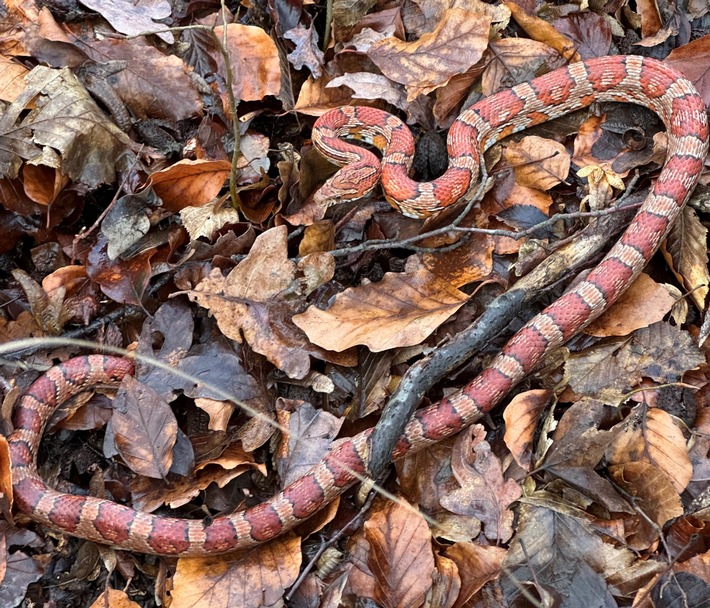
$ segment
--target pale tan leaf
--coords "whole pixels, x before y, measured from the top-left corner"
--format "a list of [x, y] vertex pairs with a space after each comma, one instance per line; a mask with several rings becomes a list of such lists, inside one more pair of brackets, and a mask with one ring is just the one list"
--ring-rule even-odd
[[600, 317], [585, 328], [585, 333], [599, 337], [622, 336], [627, 335], [636, 330], [662, 320], [674, 305], [675, 299], [664, 286], [656, 282], [648, 274], [642, 273], [632, 284], [613, 306]]
[[387, 273], [381, 282], [348, 289], [337, 296], [333, 305], [326, 312], [312, 306], [305, 312], [293, 317], [294, 323], [304, 331], [312, 342], [326, 349], [339, 352], [358, 344], [366, 344], [372, 351], [377, 352], [391, 348], [418, 344], [461, 307], [467, 298], [465, 294], [436, 278], [426, 270], [422, 269], [412, 273]]
[[226, 225], [239, 222], [239, 215], [236, 209], [220, 197], [212, 202], [199, 206], [187, 206], [179, 210], [183, 225], [193, 241], [201, 237], [205, 237], [209, 239]]

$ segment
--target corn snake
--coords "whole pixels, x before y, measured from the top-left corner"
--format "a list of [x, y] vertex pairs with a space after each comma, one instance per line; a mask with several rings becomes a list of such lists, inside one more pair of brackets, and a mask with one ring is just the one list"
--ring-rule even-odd
[[[655, 60], [622, 56], [601, 58], [574, 64], [487, 98], [463, 113], [449, 132], [450, 167], [443, 176], [427, 184], [416, 183], [407, 177], [413, 150], [412, 136], [399, 120], [373, 108], [346, 107], [326, 113], [315, 124], [313, 141], [329, 158], [347, 165], [319, 191], [318, 199], [325, 204], [362, 197], [381, 180], [387, 199], [402, 212], [415, 218], [431, 214], [465, 197], [476, 181], [482, 151], [505, 136], [600, 101], [636, 102], [660, 114], [668, 130], [668, 156], [661, 172], [639, 212], [619, 240], [587, 278], [575, 286], [516, 333], [489, 366], [469, 384], [438, 403], [418, 411], [399, 440], [392, 457], [396, 459], [455, 434], [493, 408], [548, 353], [572, 337], [611, 305], [642, 270], [688, 199], [699, 178], [708, 149], [708, 127], [704, 104], [690, 82], [672, 69]], [[367, 469], [369, 430], [340, 442], [308, 473], [269, 500], [241, 512], [206, 521], [158, 517], [107, 500], [61, 493], [49, 488], [38, 475], [36, 461], [39, 443], [49, 416], [65, 399], [96, 383], [115, 382], [133, 371], [130, 360], [93, 355], [78, 357], [49, 370], [31, 386], [14, 411], [14, 432], [9, 438], [15, 506], [36, 521], [75, 536], [129, 550], [162, 555], [209, 555], [247, 548], [268, 541], [308, 518], [354, 483]], [[363, 139], [385, 149], [381, 163], [369, 152], [342, 141], [343, 136]]]

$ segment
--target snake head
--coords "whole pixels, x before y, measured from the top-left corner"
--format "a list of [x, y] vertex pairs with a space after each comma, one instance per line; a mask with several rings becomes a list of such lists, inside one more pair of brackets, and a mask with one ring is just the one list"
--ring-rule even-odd
[[324, 184], [313, 196], [314, 203], [325, 208], [346, 202], [354, 201], [363, 198], [373, 190], [379, 181], [381, 172], [379, 162], [377, 164], [358, 162], [347, 166], [341, 169]]

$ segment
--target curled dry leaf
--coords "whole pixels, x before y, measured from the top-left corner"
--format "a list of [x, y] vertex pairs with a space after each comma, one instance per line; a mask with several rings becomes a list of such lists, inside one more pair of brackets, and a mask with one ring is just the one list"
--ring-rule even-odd
[[240, 554], [233, 559], [223, 556], [204, 558], [179, 558], [173, 581], [171, 608], [256, 608], [275, 605], [280, 601], [286, 590], [296, 580], [301, 564], [301, 543], [298, 537], [290, 534]]
[[530, 471], [532, 462], [532, 442], [540, 415], [549, 402], [551, 395], [550, 391], [541, 389], [528, 391], [519, 394], [514, 397], [504, 410], [503, 415], [506, 425], [504, 440], [507, 446], [517, 463], [526, 471]]
[[668, 236], [662, 245], [661, 250], [666, 260], [680, 282], [689, 291], [689, 296], [700, 311], [705, 311], [708, 292], [710, 288], [710, 270], [708, 269], [707, 230], [698, 217], [696, 211], [687, 205], [681, 215], [672, 226]]
[[348, 289], [337, 296], [333, 305], [326, 312], [312, 306], [304, 313], [294, 316], [293, 322], [304, 331], [312, 342], [326, 349], [340, 352], [358, 344], [364, 344], [375, 352], [393, 348], [418, 344], [462, 306], [468, 297], [450, 285], [437, 279], [427, 270], [422, 269], [412, 273], [387, 273], [382, 281]]
[[454, 8], [446, 11], [435, 30], [412, 42], [405, 42], [393, 37], [387, 38], [374, 44], [368, 51], [368, 56], [387, 77], [394, 81], [406, 85], [408, 93], [407, 100], [412, 101], [420, 95], [425, 95], [449, 82], [453, 76], [463, 73], [480, 60], [487, 45], [491, 19], [488, 15], [473, 13], [462, 9]]
[[528, 35], [535, 41], [541, 42], [554, 49], [567, 61], [579, 61], [581, 58], [577, 52], [575, 43], [564, 35], [559, 33], [550, 23], [536, 16], [530, 15], [520, 6], [514, 2], [504, 0], [503, 4], [510, 10], [513, 18]]
[[153, 173], [150, 178], [150, 182], [156, 194], [163, 202], [165, 208], [175, 213], [188, 206], [198, 207], [205, 204], [215, 198], [223, 186], [231, 171], [231, 163], [225, 160], [213, 161], [183, 159], [164, 169]]
[[623, 432], [618, 435], [607, 451], [607, 460], [614, 465], [638, 462], [646, 462], [664, 472], [670, 480], [677, 493], [683, 492], [692, 476], [692, 465], [685, 440], [681, 431], [668, 413], [658, 408], [652, 408], [638, 413], [627, 420]]

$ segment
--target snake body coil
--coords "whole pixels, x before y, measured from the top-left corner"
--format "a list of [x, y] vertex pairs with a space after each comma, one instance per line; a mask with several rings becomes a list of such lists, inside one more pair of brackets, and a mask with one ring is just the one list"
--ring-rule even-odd
[[[450, 167], [444, 175], [431, 183], [416, 183], [407, 176], [413, 153], [412, 136], [397, 118], [373, 108], [349, 107], [328, 112], [317, 121], [312, 139], [326, 156], [347, 166], [326, 183], [318, 197], [327, 202], [362, 196], [381, 179], [388, 200], [405, 214], [421, 218], [456, 202], [470, 191], [477, 178], [482, 151], [505, 136], [600, 101], [634, 102], [655, 111], [663, 120], [668, 131], [668, 157], [653, 188], [621, 238], [587, 278], [526, 324], [482, 373], [469, 384], [438, 403], [417, 412], [396, 445], [394, 459], [456, 434], [495, 406], [548, 352], [564, 343], [609, 307], [638, 275], [658, 247], [695, 187], [708, 149], [708, 125], [704, 104], [692, 84], [672, 69], [653, 59], [617, 56], [600, 58], [574, 64], [487, 98], [461, 114], [449, 132]], [[75, 536], [129, 550], [166, 555], [209, 555], [247, 548], [272, 539], [311, 516], [356, 481], [355, 475], [367, 472], [369, 430], [340, 443], [307, 474], [264, 503], [235, 514], [205, 521], [168, 518], [142, 513], [108, 500], [60, 493], [48, 487], [37, 473], [36, 454], [48, 416], [67, 398], [93, 384], [118, 380], [132, 372], [132, 364], [124, 359], [92, 355], [73, 359], [48, 371], [30, 387], [13, 414], [15, 430], [9, 438], [15, 505], [37, 521]], [[344, 136], [363, 139], [383, 148], [382, 166], [371, 153], [339, 139]]]

